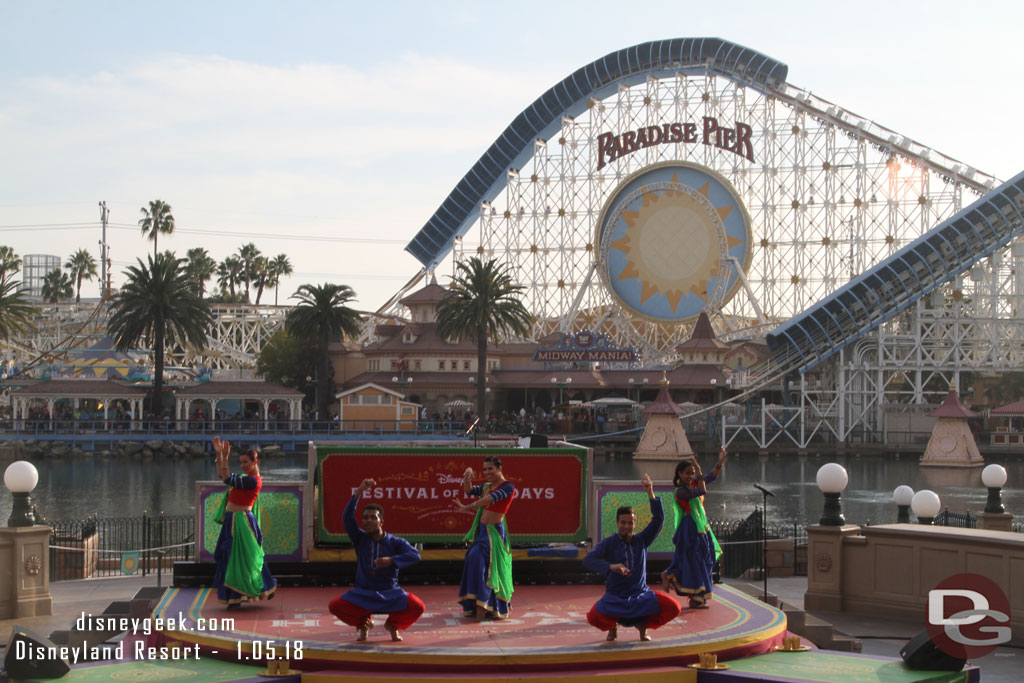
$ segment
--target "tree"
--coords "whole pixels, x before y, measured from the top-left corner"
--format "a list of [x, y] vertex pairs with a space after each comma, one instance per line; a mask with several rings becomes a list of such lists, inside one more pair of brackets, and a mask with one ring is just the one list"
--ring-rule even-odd
[[307, 343], [315, 341], [318, 363], [317, 378], [317, 407], [319, 419], [324, 420], [328, 418], [328, 347], [331, 336], [347, 335], [353, 338], [359, 334], [361, 318], [357, 312], [345, 305], [355, 298], [355, 293], [349, 286], [326, 283], [322, 285], [302, 284], [291, 298], [299, 299], [299, 303], [289, 312], [286, 319], [285, 328], [289, 334]]
[[265, 289], [270, 283], [272, 274], [270, 268], [270, 263], [266, 257], [261, 255], [256, 260], [254, 264], [253, 281], [256, 288], [256, 295], [255, 304], [259, 304]]
[[233, 299], [236, 295], [236, 287], [241, 280], [243, 268], [241, 260], [235, 256], [227, 256], [220, 264], [217, 271], [218, 279], [218, 283], [223, 291], [228, 294]]
[[149, 203], [148, 210], [145, 206], [141, 210], [143, 217], [139, 222], [142, 233], [154, 242], [154, 261], [157, 261], [157, 246], [159, 233], [169, 234], [173, 233], [175, 225], [171, 207], [161, 200], [154, 200]]
[[270, 271], [272, 279], [267, 286], [273, 286], [275, 290], [275, 306], [278, 305], [278, 293], [280, 282], [282, 276], [291, 275], [294, 271], [287, 255], [282, 253], [274, 257], [270, 262]]
[[79, 249], [69, 258], [64, 267], [69, 271], [69, 275], [75, 284], [75, 302], [80, 304], [80, 293], [81, 285], [83, 280], [90, 280], [97, 276], [97, 264], [95, 260], [87, 250], [83, 249]]
[[242, 269], [241, 281], [245, 283], [245, 296], [246, 302], [250, 302], [250, 285], [256, 281], [258, 264], [261, 254], [259, 250], [254, 243], [248, 243], [239, 248], [237, 256], [241, 263]]
[[65, 301], [71, 298], [73, 291], [73, 283], [69, 276], [58, 268], [55, 268], [44, 276], [42, 286], [42, 296], [45, 302], [57, 304], [60, 301]]
[[10, 246], [0, 246], [0, 284], [4, 283], [21, 269], [22, 261], [13, 250]]
[[437, 334], [442, 338], [452, 342], [463, 336], [477, 343], [477, 415], [485, 417], [487, 343], [509, 333], [524, 335], [530, 331], [532, 318], [519, 297], [525, 287], [514, 283], [508, 270], [492, 259], [484, 262], [478, 257], [472, 257], [469, 261], [457, 263], [457, 272], [437, 310]]
[[159, 414], [162, 407], [163, 374], [166, 345], [192, 346], [200, 349], [205, 347], [208, 330], [213, 323], [213, 316], [207, 303], [194, 292], [185, 271], [186, 259], [179, 259], [169, 252], [164, 252], [153, 258], [147, 257], [148, 263], [144, 264], [140, 259], [124, 273], [126, 281], [112, 303], [108, 332], [115, 340], [117, 349], [124, 352], [137, 348], [144, 341], [152, 345], [154, 357], [153, 412]]
[[35, 328], [32, 320], [34, 313], [34, 308], [28, 301], [24, 291], [18, 291], [19, 281], [11, 279], [0, 279], [0, 338], [7, 339], [12, 335], [30, 331]]
[[205, 293], [205, 284], [217, 271], [218, 264], [209, 254], [205, 248], [197, 247], [188, 250], [186, 255], [187, 263], [185, 267], [186, 275], [198, 296], [203, 297]]
[[[310, 393], [310, 387], [304, 378], [314, 376], [317, 372], [318, 359], [315, 348], [291, 335], [285, 330], [278, 328], [260, 350], [256, 365], [257, 372], [269, 381]], [[306, 397], [314, 403], [316, 398], [314, 394]]]

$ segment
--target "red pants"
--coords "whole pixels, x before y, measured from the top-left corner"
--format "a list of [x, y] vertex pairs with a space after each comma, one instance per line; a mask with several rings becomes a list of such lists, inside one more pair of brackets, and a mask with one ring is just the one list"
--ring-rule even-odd
[[[373, 612], [358, 606], [346, 600], [339, 596], [329, 603], [329, 611], [345, 624], [358, 628], [369, 619]], [[406, 630], [421, 616], [425, 609], [424, 603], [412, 593], [407, 593], [407, 605], [405, 609], [395, 612], [389, 613], [386, 623], [390, 624], [400, 630]]]
[[[667, 595], [656, 592], [660, 612], [649, 616], [645, 624], [647, 628], [656, 629], [673, 620], [681, 613], [681, 607], [675, 600]], [[593, 626], [603, 631], [609, 631], [618, 624], [619, 618], [606, 615], [596, 611], [596, 605], [587, 613], [587, 620]]]

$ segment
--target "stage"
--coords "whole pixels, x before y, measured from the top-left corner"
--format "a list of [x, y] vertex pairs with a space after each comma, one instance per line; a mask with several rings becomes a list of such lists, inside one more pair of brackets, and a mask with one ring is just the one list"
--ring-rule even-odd
[[357, 673], [368, 676], [419, 677], [424, 675], [535, 674], [568, 673], [602, 675], [668, 668], [677, 674], [702, 653], [713, 652], [723, 661], [770, 652], [787, 632], [783, 613], [728, 586], [717, 586], [709, 609], [683, 611], [677, 619], [652, 633], [653, 641], [642, 643], [635, 628], [620, 628], [618, 642], [605, 642], [605, 634], [587, 624], [584, 616], [604, 591], [600, 585], [536, 586], [520, 586], [513, 597], [511, 619], [477, 622], [463, 618], [456, 599], [457, 586], [415, 586], [410, 589], [427, 604], [427, 612], [404, 635], [404, 642], [391, 642], [379, 616], [367, 642], [355, 642], [356, 630], [337, 622], [325, 607], [343, 588], [284, 588], [271, 600], [229, 611], [219, 604], [211, 589], [177, 588], [168, 592], [155, 610], [154, 618], [183, 621], [162, 633], [160, 640], [200, 645], [201, 656], [245, 661], [253, 664], [266, 659], [272, 646], [277, 657], [289, 656], [291, 666], [322, 682]]

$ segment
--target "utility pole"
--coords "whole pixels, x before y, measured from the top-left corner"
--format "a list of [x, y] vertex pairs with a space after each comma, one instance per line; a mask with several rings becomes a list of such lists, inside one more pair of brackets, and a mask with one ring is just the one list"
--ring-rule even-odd
[[99, 206], [101, 210], [102, 238], [99, 244], [101, 247], [101, 274], [100, 297], [101, 301], [106, 300], [110, 292], [108, 266], [108, 259], [107, 255], [108, 249], [106, 238], [106, 232], [109, 215], [109, 211], [106, 205], [105, 201], [100, 201]]

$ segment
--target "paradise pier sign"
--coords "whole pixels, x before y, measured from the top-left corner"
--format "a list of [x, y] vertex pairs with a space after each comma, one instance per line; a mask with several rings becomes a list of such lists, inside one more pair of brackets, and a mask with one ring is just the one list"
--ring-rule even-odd
[[628, 347], [621, 347], [614, 344], [604, 335], [596, 334], [588, 330], [583, 330], [574, 334], [564, 334], [557, 345], [548, 347], [540, 347], [535, 351], [532, 359], [537, 362], [554, 363], [581, 362], [636, 362], [638, 358], [635, 349]]
[[676, 122], [642, 128], [616, 135], [610, 132], [601, 133], [598, 137], [598, 158], [597, 169], [618, 158], [644, 148], [660, 144], [695, 143], [699, 142], [732, 152], [750, 161], [754, 161], [751, 139], [752, 135], [752, 127], [745, 123], [737, 122], [735, 128], [723, 127], [716, 118], [704, 116], [698, 135], [698, 124], [693, 122], [682, 123]]

